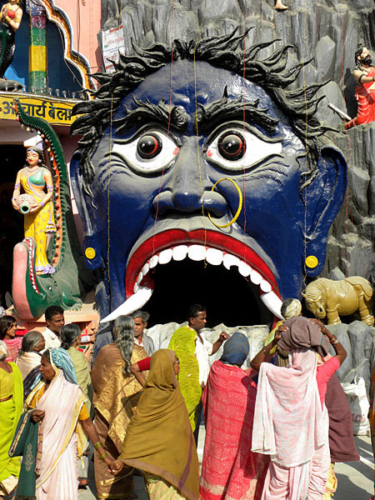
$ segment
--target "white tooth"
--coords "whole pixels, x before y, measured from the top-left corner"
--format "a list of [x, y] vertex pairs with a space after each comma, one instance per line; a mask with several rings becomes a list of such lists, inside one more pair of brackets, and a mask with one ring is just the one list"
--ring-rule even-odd
[[184, 245], [180, 245], [173, 248], [173, 260], [177, 261], [181, 261], [185, 259], [188, 253], [188, 246]]
[[137, 282], [134, 286], [134, 291], [133, 289], [134, 293], [137, 293], [139, 289], [139, 285]]
[[137, 279], [137, 284], [140, 284], [143, 278], [143, 274], [141, 271]]
[[272, 291], [261, 295], [260, 297], [262, 301], [270, 312], [280, 319], [284, 319], [281, 314], [281, 308], [282, 302], [280, 298]]
[[258, 285], [260, 284], [263, 278], [262, 277], [257, 271], [253, 270], [252, 270], [250, 274], [250, 278], [252, 283]]
[[150, 267], [149, 263], [148, 262], [143, 266], [142, 270], [143, 276], [147, 275], [149, 271]]
[[200, 245], [192, 245], [191, 247], [190, 245], [188, 252], [188, 256], [191, 260], [196, 261], [201, 261], [205, 259], [206, 254], [206, 250], [204, 246]]
[[140, 287], [137, 293], [134, 294], [114, 311], [100, 321], [102, 323], [112, 321], [118, 317], [122, 315], [129, 315], [138, 310], [142, 308], [148, 301], [151, 297], [153, 293], [153, 289], [145, 287]]
[[223, 252], [217, 249], [212, 248], [208, 248], [206, 252], [206, 258], [208, 263], [212, 265], [216, 265], [216, 266], [221, 264], [223, 260], [223, 256], [224, 256]]
[[271, 291], [272, 289], [272, 287], [270, 283], [265, 280], [262, 280], [260, 284], [260, 288], [263, 292], [267, 293]]
[[158, 255], [154, 255], [153, 258], [152, 256], [149, 262], [150, 269], [151, 269], [157, 266], [157, 265], [159, 261], [159, 257]]
[[252, 271], [252, 269], [249, 265], [242, 261], [240, 261], [239, 265], [238, 270], [241, 275], [245, 277], [248, 277]]
[[159, 254], [159, 264], [164, 265], [164, 264], [168, 264], [171, 261], [172, 257], [172, 249], [166, 249]]
[[240, 263], [240, 259], [228, 253], [227, 253], [224, 255], [223, 262], [224, 267], [229, 270], [231, 266], [236, 266], [238, 267]]

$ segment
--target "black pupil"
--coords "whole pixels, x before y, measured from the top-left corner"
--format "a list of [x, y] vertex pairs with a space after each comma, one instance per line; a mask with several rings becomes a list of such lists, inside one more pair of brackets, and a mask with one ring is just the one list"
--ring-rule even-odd
[[161, 149], [161, 141], [159, 137], [155, 135], [151, 134], [143, 135], [139, 140], [137, 147], [139, 155], [143, 158], [148, 159], [152, 158], [156, 156], [160, 153]]
[[219, 143], [219, 150], [221, 155], [225, 158], [229, 160], [234, 161], [242, 158], [245, 152], [245, 143], [244, 139], [241, 134], [230, 133], [223, 136]]

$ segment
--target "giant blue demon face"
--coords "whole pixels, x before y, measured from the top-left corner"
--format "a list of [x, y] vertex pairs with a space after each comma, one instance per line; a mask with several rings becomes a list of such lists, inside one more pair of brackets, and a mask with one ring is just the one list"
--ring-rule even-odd
[[[251, 301], [251, 293], [257, 295], [268, 310], [278, 316], [282, 298], [299, 297], [305, 269], [311, 275], [318, 275], [324, 265], [327, 233], [342, 202], [346, 187], [345, 161], [338, 150], [327, 146], [322, 148], [317, 162], [318, 174], [306, 190], [301, 190], [304, 174], [310, 169], [303, 142], [294, 134], [287, 118], [261, 87], [233, 73], [206, 63], [182, 60], [166, 66], [149, 76], [123, 100], [91, 158], [94, 174], [91, 186], [93, 198], [83, 193], [79, 167], [80, 153], [76, 153], [71, 166], [73, 186], [86, 229], [85, 248], [94, 249], [86, 263], [92, 269], [105, 269], [99, 299], [102, 317], [120, 308], [112, 317], [143, 307], [162, 284], [169, 265], [174, 272], [168, 274], [169, 297], [164, 295], [157, 307], [167, 307], [172, 321], [171, 298], [190, 286], [189, 299], [205, 285], [205, 293], [218, 297], [236, 295], [236, 287], [226, 288], [225, 273], [235, 272], [249, 289], [249, 297], [236, 297], [237, 304], [243, 306]], [[203, 284], [205, 268], [217, 266], [220, 279], [209, 278], [212, 282]], [[243, 199], [243, 207], [237, 220], [226, 228], [218, 228], [232, 221], [239, 207], [240, 192]], [[306, 256], [316, 256], [318, 263], [315, 267], [305, 268]], [[259, 112], [245, 113], [245, 104], [254, 105]], [[160, 111], [170, 104], [170, 114]], [[232, 179], [222, 181], [212, 190], [215, 183], [223, 178]], [[179, 277], [179, 265], [185, 274]]]

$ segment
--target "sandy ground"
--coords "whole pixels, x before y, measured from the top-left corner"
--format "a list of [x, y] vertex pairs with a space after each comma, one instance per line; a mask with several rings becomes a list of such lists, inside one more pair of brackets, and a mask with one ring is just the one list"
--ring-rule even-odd
[[[358, 436], [356, 439], [357, 448], [361, 458], [360, 462], [347, 464], [337, 463], [335, 469], [338, 480], [338, 490], [335, 495], [335, 499], [344, 500], [369, 500], [374, 491], [374, 463], [370, 438], [365, 436]], [[90, 462], [90, 482], [89, 487], [84, 491], [80, 491], [79, 500], [93, 500], [97, 498], [96, 493], [92, 462]], [[147, 500], [148, 498], [144, 488], [143, 477], [135, 477], [135, 492], [138, 496], [139, 500]], [[199, 437], [198, 453], [200, 460], [203, 454], [204, 440], [205, 434], [203, 425], [201, 427]]]

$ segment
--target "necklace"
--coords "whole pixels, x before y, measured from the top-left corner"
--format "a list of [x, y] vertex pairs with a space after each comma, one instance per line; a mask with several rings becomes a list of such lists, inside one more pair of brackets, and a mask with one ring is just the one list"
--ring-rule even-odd
[[36, 165], [37, 166], [32, 167], [28, 167], [27, 165], [26, 169], [31, 173], [32, 173], [38, 170], [39, 170], [40, 167]]

